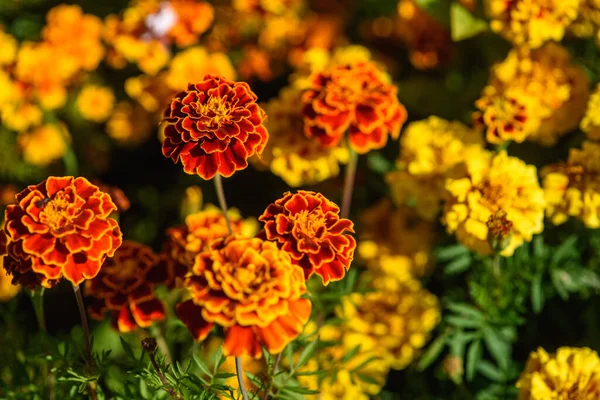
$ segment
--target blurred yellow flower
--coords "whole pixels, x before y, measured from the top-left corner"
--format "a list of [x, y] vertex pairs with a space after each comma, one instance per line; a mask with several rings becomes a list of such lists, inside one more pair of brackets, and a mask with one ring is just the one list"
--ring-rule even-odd
[[105, 121], [111, 114], [114, 106], [115, 97], [111, 88], [103, 86], [93, 85], [90, 84], [83, 87], [78, 96], [76, 102], [77, 109], [84, 118], [91, 121], [100, 123]]
[[486, 11], [492, 20], [490, 26], [493, 31], [500, 34], [517, 46], [525, 45], [536, 49], [549, 40], [559, 41], [563, 38], [566, 27], [577, 17], [580, 0], [485, 0]]
[[362, 391], [360, 387], [356, 382], [356, 378], [353, 380], [348, 370], [343, 369], [339, 371], [335, 375], [330, 378], [325, 378], [319, 389], [321, 391], [319, 398], [323, 400], [336, 400], [340, 399], [349, 400], [368, 400], [370, 397]]
[[[128, 78], [125, 83], [125, 90], [129, 97], [137, 101], [147, 112], [152, 113], [161, 114], [170, 102], [175, 91], [169, 88], [166, 83], [167, 72], [163, 71], [154, 76], [146, 75], [142, 75]], [[162, 114], [161, 116], [156, 119], [162, 118]]]
[[584, 117], [581, 122], [580, 126], [590, 140], [600, 141], [600, 85], [598, 85], [590, 97], [586, 108], [586, 112]]
[[228, 79], [235, 79], [236, 73], [230, 60], [226, 54], [218, 52], [214, 53], [210, 53], [203, 47], [198, 46], [187, 49], [177, 54], [170, 63], [166, 78], [167, 86], [172, 90], [177, 92], [185, 89], [190, 82], [194, 83], [202, 81], [207, 74], [222, 76]]
[[[6, 235], [3, 230], [0, 230], [0, 302], [6, 302], [10, 300], [17, 295], [20, 290], [20, 285], [12, 285], [12, 276], [7, 275], [6, 271], [3, 267], [3, 261], [5, 256], [7, 243], [7, 239]], [[0, 205], [4, 206], [5, 205], [4, 199], [0, 199]], [[12, 203], [14, 200], [14, 195], [13, 198], [8, 202]], [[3, 195], [6, 193], [2, 193]]]
[[596, 351], [588, 348], [559, 347], [554, 354], [547, 353], [543, 348], [539, 348], [530, 354], [527, 364], [516, 385], [519, 391], [518, 400], [567, 400], [571, 399], [584, 400], [595, 400], [600, 398], [600, 359]]
[[105, 129], [109, 136], [122, 145], [129, 146], [136, 146], [146, 141], [150, 135], [152, 127], [150, 124], [150, 117], [140, 104], [131, 104], [127, 102], [119, 102], [115, 107], [114, 111], [107, 122]]
[[531, 241], [533, 234], [542, 233], [545, 202], [543, 191], [539, 186], [536, 168], [517, 158], [508, 156], [504, 150], [496, 155], [482, 149], [470, 152], [465, 160], [464, 168], [459, 169], [446, 182], [446, 188], [450, 196], [445, 206], [442, 221], [449, 233], [454, 233], [458, 240], [470, 248], [482, 254], [490, 254], [492, 250], [488, 242], [488, 229], [487, 220], [500, 209], [506, 212], [506, 217], [513, 223], [512, 238], [507, 247], [500, 253], [504, 256], [509, 256], [525, 241]]
[[577, 18], [569, 27], [569, 32], [575, 36], [581, 38], [592, 38], [600, 26], [600, 0], [580, 0]]
[[471, 129], [459, 122], [445, 120], [434, 115], [426, 119], [410, 123], [404, 131], [400, 140], [400, 147], [401, 151], [396, 163], [398, 170], [390, 173], [385, 178], [391, 188], [392, 196], [395, 202], [400, 205], [413, 204], [418, 214], [425, 218], [432, 220], [436, 217], [440, 209], [444, 194], [444, 184], [448, 173], [458, 164], [464, 161], [466, 150], [473, 147], [481, 147], [483, 139], [480, 133]]
[[201, 34], [207, 31], [213, 22], [214, 16], [214, 11], [213, 7], [210, 3], [202, 1], [176, 0], [169, 0], [177, 17], [175, 22], [168, 33], [169, 37], [180, 47], [185, 47], [197, 43]]
[[47, 24], [42, 31], [42, 38], [57, 51], [60, 55], [55, 54], [55, 58], [66, 57], [73, 59], [77, 67], [89, 71], [96, 69], [104, 54], [104, 48], [101, 41], [102, 31], [102, 21], [94, 15], [88, 14], [84, 14], [80, 6], [61, 4], [51, 9], [46, 16]]
[[564, 163], [554, 164], [544, 167], [541, 172], [546, 203], [546, 213], [554, 225], [562, 224], [571, 216], [578, 218], [589, 228], [600, 228], [600, 144], [592, 142], [584, 142], [581, 149], [571, 149], [568, 161]]
[[2, 123], [8, 128], [15, 131], [20, 132], [28, 130], [41, 124], [43, 119], [43, 112], [37, 105], [25, 102], [21, 103], [11, 103], [7, 104], [2, 107]]
[[289, 186], [296, 187], [317, 183], [339, 175], [339, 163], [347, 163], [349, 154], [346, 145], [340, 145], [334, 148], [324, 148], [318, 141], [307, 138], [304, 134], [300, 100], [301, 90], [291, 86], [283, 89], [277, 98], [271, 100], [265, 106], [265, 111], [269, 117], [266, 121], [266, 127], [269, 133], [269, 140], [262, 154], [251, 159], [255, 165], [268, 167], [276, 175], [281, 177]]
[[64, 126], [56, 124], [47, 124], [28, 132], [23, 132], [18, 135], [17, 142], [22, 152], [25, 162], [40, 167], [46, 167], [54, 161], [63, 157], [69, 146], [70, 138]]
[[18, 47], [18, 43], [16, 39], [11, 35], [5, 32], [3, 26], [0, 25], [0, 66], [3, 66], [11, 64], [15, 61]]

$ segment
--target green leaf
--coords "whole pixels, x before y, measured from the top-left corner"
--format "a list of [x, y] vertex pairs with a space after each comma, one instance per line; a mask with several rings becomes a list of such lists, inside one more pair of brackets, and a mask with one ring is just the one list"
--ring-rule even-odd
[[321, 393], [317, 390], [313, 390], [305, 388], [298, 386], [287, 386], [289, 387], [285, 387], [282, 391], [289, 391], [300, 394], [304, 394], [311, 395], [317, 394]]
[[456, 316], [450, 315], [452, 316], [447, 316], [444, 320], [451, 325], [463, 328], [478, 328], [485, 324], [485, 321], [477, 320]]
[[473, 37], [488, 29], [488, 25], [486, 21], [481, 19], [476, 18], [473, 14], [464, 7], [454, 1], [450, 7], [450, 20], [451, 36], [453, 41], [456, 42]]
[[130, 345], [122, 336], [119, 336], [120, 341], [123, 348], [125, 352], [131, 359], [135, 360], [136, 358]]
[[223, 358], [222, 346], [219, 346], [215, 354], [214, 359], [213, 375], [216, 374], [221, 365], [225, 362], [226, 358], [224, 356]]
[[551, 278], [553, 285], [556, 290], [558, 294], [564, 301], [568, 300], [569, 296], [567, 286], [565, 283], [565, 277], [570, 277], [564, 270], [560, 269], [555, 269], [551, 271]]
[[508, 368], [510, 357], [511, 346], [505, 339], [501, 333], [492, 327], [487, 326], [482, 329], [483, 334], [483, 338], [487, 349], [494, 358], [500, 367], [504, 370]]
[[219, 373], [215, 374], [213, 378], [216, 379], [228, 379], [237, 375], [236, 374], [236, 373], [221, 372], [223, 373]]
[[372, 151], [367, 154], [367, 164], [370, 170], [379, 174], [384, 174], [394, 169], [394, 164], [386, 158], [381, 152], [377, 151]]
[[568, 238], [557, 248], [553, 251], [552, 258], [552, 262], [555, 266], [559, 266], [565, 259], [569, 258], [572, 254], [576, 253], [577, 236], [573, 235]]
[[446, 342], [446, 335], [441, 335], [433, 341], [428, 347], [419, 360], [417, 367], [417, 371], [423, 371], [436, 360], [443, 350]]
[[490, 380], [496, 382], [501, 383], [505, 382], [504, 375], [501, 370], [487, 360], [481, 360], [477, 366], [477, 371]]
[[466, 377], [467, 381], [471, 381], [473, 378], [478, 364], [481, 359], [482, 355], [482, 347], [481, 340], [476, 340], [471, 343], [467, 352], [466, 365]]
[[463, 303], [450, 303], [445, 307], [464, 317], [469, 317], [474, 320], [486, 321], [485, 315], [478, 309], [473, 306], [469, 304]]
[[459, 274], [468, 270], [472, 263], [472, 259], [470, 255], [466, 255], [451, 262], [444, 267], [444, 273], [448, 275], [454, 275]]
[[347, 362], [351, 359], [357, 354], [360, 349], [360, 344], [358, 344], [345, 354], [341, 360], [342, 365], [343, 364]]
[[319, 340], [318, 336], [314, 341], [311, 342], [304, 348], [294, 369], [297, 369], [306, 364], [315, 352], [319, 341]]
[[450, 0], [416, 0], [415, 3], [426, 12], [436, 19], [440, 22], [446, 25], [449, 23], [449, 18]]
[[542, 276], [537, 274], [532, 282], [531, 289], [531, 299], [533, 310], [536, 314], [539, 314], [543, 308], [544, 302], [544, 295], [542, 287]]
[[457, 245], [453, 245], [441, 248], [436, 252], [436, 257], [439, 262], [446, 262], [458, 258], [459, 256], [463, 256], [470, 253], [468, 248], [460, 244], [455, 244]]
[[209, 369], [203, 361], [195, 354], [193, 355], [193, 359], [196, 364], [201, 371], [201, 372], [210, 377], [212, 377], [213, 374], [211, 373]]

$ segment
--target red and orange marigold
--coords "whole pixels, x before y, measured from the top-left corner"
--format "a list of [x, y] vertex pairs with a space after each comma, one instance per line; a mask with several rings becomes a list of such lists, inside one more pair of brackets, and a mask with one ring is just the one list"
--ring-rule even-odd
[[210, 243], [208, 250], [201, 253], [196, 257], [192, 272], [187, 276], [185, 284], [192, 298], [177, 306], [176, 313], [188, 328], [196, 340], [202, 340], [207, 337], [215, 324], [222, 326], [225, 332], [224, 355], [261, 357], [261, 346], [266, 347], [270, 353], [280, 353], [286, 345], [301, 333], [310, 316], [311, 304], [309, 300], [302, 297], [307, 291], [302, 269], [293, 263], [288, 253], [279, 249], [276, 244], [257, 238], [246, 238], [230, 236], [223, 239], [218, 239]]
[[63, 277], [76, 285], [97, 275], [106, 257], [113, 256], [122, 241], [122, 234], [116, 221], [107, 217], [117, 208], [109, 196], [83, 177], [50, 177], [37, 185], [31, 185], [16, 195], [17, 203], [6, 207], [4, 230], [8, 239], [4, 267], [13, 277], [13, 284], [21, 283], [31, 288], [39, 284], [49, 288]]
[[264, 231], [259, 235], [270, 241], [276, 242], [279, 247], [290, 254], [294, 263], [303, 268], [306, 280], [314, 273], [321, 277], [325, 286], [331, 281], [341, 280], [350, 266], [356, 246], [356, 241], [349, 233], [354, 233], [352, 221], [339, 216], [339, 207], [319, 193], [301, 190], [296, 193], [286, 192], [284, 196], [268, 206], [263, 214], [259, 217], [259, 221], [264, 222]]
[[234, 82], [222, 77], [206, 75], [203, 81], [195, 84], [189, 84], [187, 89], [175, 95], [170, 105], [165, 111], [161, 128], [165, 138], [162, 147], [163, 155], [170, 158], [175, 162], [180, 160], [187, 174], [196, 174], [207, 180], [212, 178], [218, 173], [228, 178], [236, 171], [248, 167], [247, 159], [254, 154], [262, 152], [268, 139], [268, 133], [263, 124], [266, 114], [256, 103], [257, 98], [246, 82]]
[[327, 147], [337, 146], [347, 130], [350, 147], [362, 155], [370, 150], [384, 147], [387, 142], [388, 133], [394, 139], [399, 136], [400, 130], [407, 117], [406, 109], [398, 100], [396, 87], [388, 82], [387, 76], [372, 62], [362, 62], [351, 65], [336, 65], [325, 71], [316, 73], [310, 78], [309, 87], [302, 95], [305, 134], [309, 137], [314, 137]]
[[102, 321], [106, 312], [111, 312], [113, 327], [121, 332], [130, 332], [138, 327], [147, 328], [154, 322], [164, 319], [165, 313], [164, 304], [154, 295], [154, 287], [156, 283], [161, 283], [169, 279], [158, 266], [160, 259], [150, 248], [132, 241], [124, 241], [113, 257], [106, 260], [97, 276], [93, 279], [86, 282], [87, 287], [86, 294], [93, 297], [94, 301], [88, 309], [91, 317]]

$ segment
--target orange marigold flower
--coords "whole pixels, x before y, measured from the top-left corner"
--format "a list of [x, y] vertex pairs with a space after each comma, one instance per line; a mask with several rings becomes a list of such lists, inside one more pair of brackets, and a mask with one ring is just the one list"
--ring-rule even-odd
[[165, 309], [163, 303], [154, 295], [154, 285], [163, 281], [167, 277], [161, 274], [156, 274], [159, 257], [148, 247], [132, 241], [124, 241], [113, 257], [106, 260], [97, 276], [93, 279], [86, 282], [86, 293], [94, 298], [94, 302], [88, 309], [91, 317], [103, 321], [105, 312], [110, 311], [112, 315], [112, 323], [114, 328], [121, 332], [130, 332], [138, 327], [147, 328], [154, 322], [165, 318]]
[[389, 133], [394, 139], [398, 137], [401, 128], [407, 117], [406, 109], [398, 100], [396, 87], [388, 82], [387, 76], [372, 62], [361, 62], [351, 65], [337, 65], [323, 72], [313, 74], [310, 80], [310, 85], [302, 97], [306, 136], [317, 138], [324, 146], [331, 147], [337, 146], [346, 131], [348, 131], [350, 147], [362, 155], [373, 149], [385, 147]]
[[200, 35], [208, 30], [212, 24], [214, 17], [214, 10], [212, 5], [208, 2], [184, 0], [171, 0], [171, 4], [174, 10], [177, 15], [177, 19], [175, 23], [169, 31], [168, 34], [179, 47], [185, 47], [197, 43]]
[[354, 233], [353, 224], [350, 220], [339, 217], [339, 207], [319, 193], [301, 190], [296, 193], [286, 192], [283, 197], [268, 206], [264, 213], [259, 217], [259, 221], [264, 222], [264, 231], [259, 234], [270, 241], [275, 241], [278, 246], [290, 254], [294, 263], [301, 266], [307, 280], [314, 272], [321, 277], [325, 286], [331, 281], [341, 280], [350, 266], [356, 246], [356, 240], [348, 233]]
[[63, 277], [76, 285], [97, 275], [106, 257], [114, 255], [116, 249], [121, 245], [122, 234], [116, 221], [107, 217], [117, 208], [109, 196], [83, 177], [74, 178], [75, 177], [51, 177], [37, 185], [32, 185], [16, 195], [17, 204], [6, 206], [4, 230], [8, 238], [7, 255], [4, 260], [4, 267], [13, 277], [13, 283], [21, 283], [34, 288], [38, 283], [49, 288]]
[[216, 240], [209, 245], [209, 249], [196, 257], [193, 271], [188, 275], [185, 284], [192, 298], [178, 305], [176, 311], [177, 315], [186, 325], [196, 340], [202, 340], [208, 336], [215, 323], [225, 328], [224, 355], [261, 357], [261, 346], [265, 346], [270, 353], [280, 353], [289, 342], [299, 335], [310, 316], [311, 304], [309, 300], [301, 297], [307, 291], [302, 269], [292, 263], [292, 259], [288, 253], [277, 248], [276, 244], [256, 238], [249, 239], [233, 236]]
[[196, 84], [189, 84], [187, 89], [175, 95], [169, 107], [165, 110], [162, 131], [165, 137], [162, 147], [163, 156], [170, 157], [175, 163], [181, 159], [185, 173], [196, 174], [207, 180], [212, 178], [218, 173], [228, 178], [237, 170], [245, 169], [248, 165], [247, 158], [256, 153], [261, 154], [269, 136], [263, 124], [266, 114], [256, 103], [257, 98], [246, 82], [234, 82], [222, 77], [206, 75], [203, 81]]

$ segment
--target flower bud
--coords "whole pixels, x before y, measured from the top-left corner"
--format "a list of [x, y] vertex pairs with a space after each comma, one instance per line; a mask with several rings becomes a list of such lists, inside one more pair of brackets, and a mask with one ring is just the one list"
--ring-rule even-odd
[[496, 253], [503, 251], [510, 243], [512, 238], [512, 229], [513, 223], [506, 218], [506, 212], [499, 208], [495, 213], [490, 216], [486, 224], [488, 228], [487, 240], [492, 250]]

